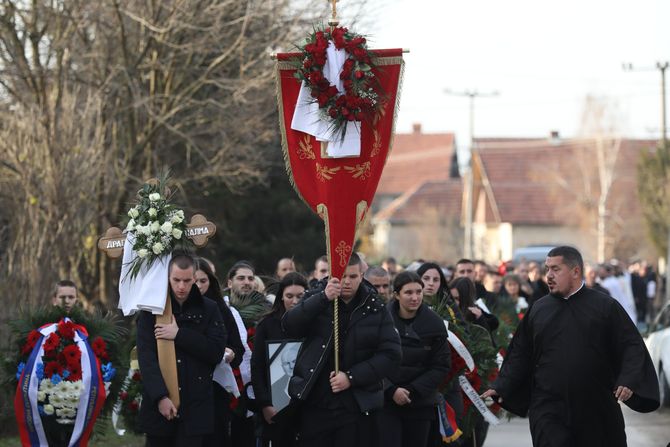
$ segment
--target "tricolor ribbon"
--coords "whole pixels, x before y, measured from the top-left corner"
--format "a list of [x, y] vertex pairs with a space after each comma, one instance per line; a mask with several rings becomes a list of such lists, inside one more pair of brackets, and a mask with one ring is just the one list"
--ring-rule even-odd
[[448, 443], [454, 442], [462, 435], [462, 431], [458, 428], [455, 416], [455, 412], [451, 406], [446, 402], [443, 396], [439, 393], [437, 407], [438, 413], [439, 429], [443, 442]]
[[[41, 336], [30, 355], [27, 363], [20, 377], [15, 396], [15, 415], [17, 420], [21, 442], [24, 447], [48, 447], [47, 438], [38, 408], [37, 394], [39, 386], [39, 380], [36, 374], [38, 365], [43, 364], [42, 359], [44, 352], [43, 344], [49, 335], [57, 330], [57, 323], [42, 326], [39, 330]], [[68, 447], [85, 447], [91, 434], [94, 423], [102, 408], [106, 396], [105, 389], [100, 370], [99, 362], [87, 341], [87, 331], [79, 325], [75, 331], [74, 340], [81, 352], [82, 381], [83, 390], [78, 407], [73, 430]], [[71, 320], [64, 318], [66, 322]]]

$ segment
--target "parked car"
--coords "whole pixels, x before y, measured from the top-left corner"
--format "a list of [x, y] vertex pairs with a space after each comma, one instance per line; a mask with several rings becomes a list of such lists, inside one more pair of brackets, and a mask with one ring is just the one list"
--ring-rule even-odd
[[659, 379], [661, 406], [670, 407], [670, 302], [665, 304], [649, 328], [645, 341]]
[[548, 252], [556, 246], [554, 245], [530, 245], [532, 246], [521, 247], [514, 250], [512, 260], [514, 265], [518, 265], [521, 261], [532, 262], [537, 262], [543, 266]]

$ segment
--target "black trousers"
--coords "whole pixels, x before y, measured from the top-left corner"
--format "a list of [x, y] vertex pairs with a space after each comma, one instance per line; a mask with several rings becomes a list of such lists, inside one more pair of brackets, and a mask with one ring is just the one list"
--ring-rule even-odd
[[164, 436], [146, 435], [146, 447], [202, 447], [204, 436], [200, 435], [198, 436], [185, 436], [183, 423], [177, 424], [175, 432], [169, 436]]
[[252, 417], [241, 416], [233, 412], [231, 422], [231, 446], [238, 447], [255, 447], [256, 441], [254, 421]]
[[365, 447], [376, 445], [373, 435], [374, 423], [373, 416], [359, 413], [348, 412], [341, 410], [331, 411], [315, 408], [303, 407], [301, 419], [301, 430], [299, 447]]
[[411, 418], [411, 411], [400, 411], [394, 408], [385, 408], [377, 413], [376, 418], [377, 424], [377, 433], [379, 440], [379, 445], [386, 447], [427, 447], [429, 444], [429, 437], [432, 420], [428, 418], [424, 419]]
[[213, 385], [214, 405], [214, 433], [206, 436], [203, 445], [206, 447], [228, 447], [233, 445], [230, 438], [232, 410], [230, 408], [231, 394], [214, 381]]

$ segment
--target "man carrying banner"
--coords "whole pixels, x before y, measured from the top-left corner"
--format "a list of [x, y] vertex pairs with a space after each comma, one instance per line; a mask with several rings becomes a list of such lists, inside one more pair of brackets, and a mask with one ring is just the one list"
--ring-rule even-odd
[[[140, 311], [137, 323], [137, 340], [138, 358], [143, 378], [143, 401], [139, 416], [139, 428], [147, 434], [147, 446], [202, 446], [203, 436], [213, 431], [214, 423], [212, 376], [215, 367], [221, 360], [224, 353], [226, 338], [223, 322], [216, 303], [201, 295], [195, 283], [195, 260], [187, 253], [174, 253], [168, 267], [169, 277], [169, 292], [173, 314], [171, 324], [156, 324], [156, 316], [145, 310]], [[179, 394], [181, 405], [177, 408], [168, 395], [168, 390], [159, 367], [157, 348], [157, 340], [173, 340], [176, 351]]]
[[[304, 402], [300, 422], [301, 446], [367, 446], [373, 443], [372, 422], [369, 412], [383, 407], [384, 399], [381, 379], [400, 365], [400, 342], [391, 317], [385, 308], [385, 301], [378, 296], [376, 289], [362, 279], [360, 259], [356, 253], [352, 254], [341, 281], [335, 278], [321, 280], [320, 288], [313, 291], [296, 306], [285, 314], [282, 321], [287, 334], [294, 337], [305, 338], [289, 384], [289, 394], [293, 398]], [[332, 301], [339, 299], [340, 371], [336, 373], [333, 351], [333, 310]]]

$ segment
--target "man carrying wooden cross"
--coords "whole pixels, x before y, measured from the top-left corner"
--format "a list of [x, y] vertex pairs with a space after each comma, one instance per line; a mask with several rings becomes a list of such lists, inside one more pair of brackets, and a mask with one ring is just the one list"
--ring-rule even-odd
[[216, 364], [222, 360], [225, 347], [224, 327], [216, 304], [201, 295], [194, 283], [195, 267], [193, 257], [184, 251], [171, 253], [188, 238], [197, 246], [204, 246], [217, 229], [201, 215], [193, 216], [190, 224], [185, 224], [183, 212], [170, 203], [170, 190], [166, 187], [167, 175], [146, 182], [138, 192], [138, 203], [127, 212], [130, 219], [123, 233], [119, 228], [110, 228], [97, 244], [112, 258], [124, 255], [119, 288], [119, 307], [126, 316], [139, 311], [138, 326], [138, 355], [144, 383], [143, 402], [140, 413], [140, 428], [148, 434], [147, 445], [200, 445], [204, 435], [213, 431], [212, 373]]
[[[173, 253], [169, 266], [169, 292], [173, 316], [170, 323], [156, 325], [156, 316], [148, 311], [140, 311], [137, 323], [137, 338], [138, 358], [143, 378], [143, 402], [139, 415], [139, 429], [147, 433], [147, 446], [201, 446], [204, 435], [214, 431], [214, 417], [212, 375], [215, 367], [223, 358], [226, 341], [226, 335], [221, 315], [215, 302], [201, 295], [195, 283], [195, 269], [193, 257], [185, 253]], [[178, 376], [178, 382], [181, 405], [178, 411], [170, 397], [158, 363], [157, 340], [173, 340], [175, 345]]]

